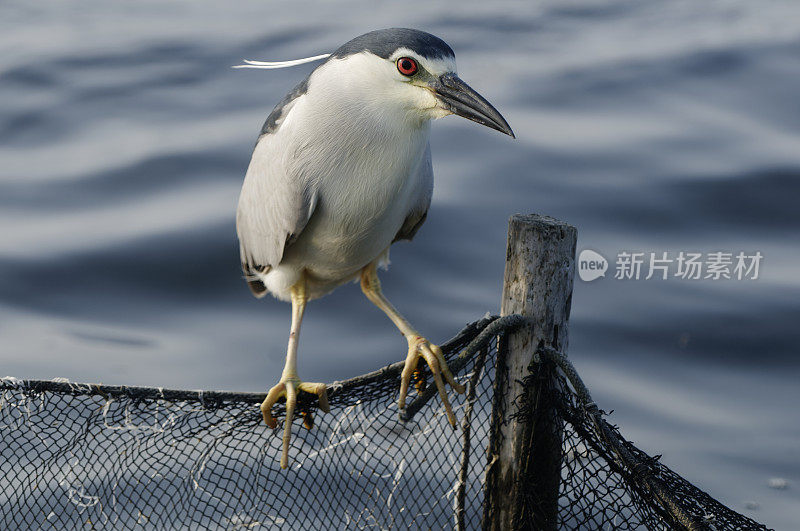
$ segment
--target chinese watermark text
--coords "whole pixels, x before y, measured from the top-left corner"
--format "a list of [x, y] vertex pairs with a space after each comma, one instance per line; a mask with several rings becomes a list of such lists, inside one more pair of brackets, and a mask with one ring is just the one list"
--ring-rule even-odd
[[[718, 251], [708, 252], [670, 251], [648, 252], [627, 250], [618, 252], [613, 267], [615, 280], [667, 280], [671, 278], [686, 280], [758, 280], [763, 256], [760, 251], [748, 252], [743, 251], [735, 252]], [[578, 274], [583, 281], [591, 281], [605, 275], [606, 270], [610, 269], [608, 261], [598, 252], [588, 249], [581, 251], [578, 261]]]

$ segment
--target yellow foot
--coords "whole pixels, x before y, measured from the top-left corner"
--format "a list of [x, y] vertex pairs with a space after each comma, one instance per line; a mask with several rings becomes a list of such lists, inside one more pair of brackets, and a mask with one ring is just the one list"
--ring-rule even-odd
[[[455, 380], [446, 363], [441, 349], [424, 338], [414, 335], [408, 337], [409, 349], [404, 368], [401, 375], [401, 385], [398, 405], [400, 409], [404, 409], [408, 388], [413, 377], [418, 374], [417, 367], [420, 358], [424, 358], [431, 371], [440, 396], [445, 407], [448, 419], [451, 425], [455, 427], [456, 419], [447, 396], [444, 380], [458, 393], [464, 393], [464, 387]], [[420, 383], [419, 376], [417, 382], [419, 391]]]
[[[283, 438], [283, 447], [281, 461], [281, 468], [286, 469], [288, 465], [288, 454], [291, 437], [291, 426], [297, 401], [297, 392], [302, 391], [318, 395], [319, 410], [329, 413], [329, 408], [326, 385], [322, 383], [311, 383], [303, 382], [294, 376], [289, 378], [282, 378], [280, 382], [270, 390], [260, 407], [266, 425], [274, 429], [277, 425], [277, 419], [272, 415], [271, 408], [281, 396], [286, 397], [286, 415]], [[302, 412], [305, 427], [309, 429], [313, 426], [313, 418], [310, 412]]]

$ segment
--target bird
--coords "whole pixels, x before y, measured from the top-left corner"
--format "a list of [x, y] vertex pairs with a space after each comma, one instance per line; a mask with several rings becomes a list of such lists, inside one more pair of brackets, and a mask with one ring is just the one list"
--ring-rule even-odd
[[[364, 295], [387, 315], [406, 339], [408, 349], [400, 381], [398, 408], [404, 409], [408, 390], [421, 359], [428, 365], [451, 426], [457, 425], [444, 383], [460, 394], [465, 390], [450, 372], [440, 347], [427, 339], [383, 296], [377, 268], [388, 267], [390, 246], [399, 241], [412, 239], [426, 219], [434, 188], [430, 141], [430, 121], [455, 114], [515, 138], [507, 121], [487, 100], [458, 77], [454, 51], [445, 41], [425, 31], [407, 28], [389, 28], [368, 32], [347, 42], [333, 52], [291, 61], [271, 62], [246, 60], [239, 68], [283, 68], [315, 61], [322, 61], [274, 107], [260, 131], [243, 182], [237, 208], [236, 225], [243, 276], [256, 298], [269, 294], [292, 305], [291, 322], [285, 365], [279, 382], [270, 389], [260, 408], [264, 423], [274, 430], [278, 425], [271, 408], [285, 397], [285, 414], [280, 467], [288, 468], [291, 430], [299, 392], [317, 395], [319, 409], [329, 414], [326, 384], [301, 381], [297, 371], [298, 340], [306, 305], [346, 283], [359, 280]], [[308, 412], [305, 426], [314, 426]]]

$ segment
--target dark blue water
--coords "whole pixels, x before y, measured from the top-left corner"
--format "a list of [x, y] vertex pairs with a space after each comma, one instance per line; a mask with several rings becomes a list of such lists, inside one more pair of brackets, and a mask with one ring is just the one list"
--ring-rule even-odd
[[[242, 59], [284, 60], [327, 52], [357, 34], [380, 27], [406, 25], [436, 32], [456, 50], [461, 76], [499, 107], [519, 136], [516, 141], [452, 116], [433, 125], [436, 190], [428, 221], [412, 244], [397, 244], [383, 282], [388, 296], [432, 340], [443, 341], [467, 322], [499, 308], [507, 216], [516, 212], [544, 212], [578, 226], [580, 247], [598, 250], [613, 262], [607, 276], [590, 283], [575, 280], [570, 353], [599, 402], [637, 443], [731, 506], [779, 529], [800, 529], [800, 356], [800, 249], [798, 245], [800, 184], [800, 5], [795, 2], [606, 1], [463, 3], [436, 7], [421, 1], [380, 7], [365, 1], [332, 4], [145, 2], [123, 5], [90, 0], [78, 3], [5, 3], [0, 14], [0, 372], [20, 377], [196, 388], [266, 390], [282, 369], [290, 307], [274, 300], [255, 301], [241, 280], [234, 226], [236, 199], [258, 129], [272, 107], [311, 67], [268, 72], [230, 70]], [[354, 286], [346, 286], [309, 307], [300, 348], [300, 373], [305, 379], [331, 381], [374, 369], [405, 356], [405, 341]], [[754, 281], [614, 280], [613, 261], [621, 251], [762, 252], [760, 278]], [[769, 489], [770, 478], [787, 478], [789, 489]]]

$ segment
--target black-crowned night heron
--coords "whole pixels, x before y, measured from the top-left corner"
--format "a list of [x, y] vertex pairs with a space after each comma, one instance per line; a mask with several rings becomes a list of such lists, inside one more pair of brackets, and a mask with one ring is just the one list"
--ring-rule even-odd
[[346, 43], [332, 54], [278, 63], [247, 61], [243, 68], [279, 68], [326, 58], [274, 108], [260, 132], [242, 188], [237, 211], [237, 227], [243, 271], [254, 296], [263, 297], [267, 292], [292, 303], [292, 320], [285, 366], [279, 383], [271, 389], [261, 407], [265, 423], [275, 429], [277, 422], [270, 409], [282, 395], [287, 399], [281, 466], [287, 468], [291, 425], [298, 391], [318, 394], [320, 408], [328, 412], [326, 384], [301, 382], [296, 370], [298, 337], [307, 301], [321, 297], [342, 284], [360, 278], [362, 292], [390, 318], [408, 341], [408, 352], [401, 378], [399, 408], [404, 408], [408, 389], [420, 358], [428, 364], [451, 425], [456, 423], [445, 388], [445, 381], [461, 394], [464, 390], [449, 371], [440, 348], [423, 337], [383, 296], [376, 267], [387, 264], [391, 243], [412, 238], [425, 219], [431, 201], [433, 178], [429, 140], [430, 120], [456, 114], [514, 137], [506, 121], [495, 108], [457, 76], [454, 52], [443, 40], [419, 30], [394, 28], [369, 32]]

